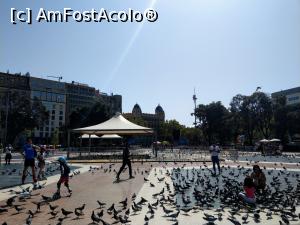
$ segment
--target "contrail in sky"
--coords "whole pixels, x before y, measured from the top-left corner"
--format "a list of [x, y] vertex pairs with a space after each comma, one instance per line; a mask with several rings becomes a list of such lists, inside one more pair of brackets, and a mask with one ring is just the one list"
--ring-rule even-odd
[[[145, 19], [140, 24], [138, 24], [137, 28], [133, 34], [129, 42], [124, 50], [120, 56], [120, 57], [112, 71], [109, 76], [108, 76], [106, 81], [103, 86], [103, 89], [107, 88], [116, 75], [120, 67], [123, 63], [123, 62], [126, 58], [134, 43], [141, 31], [143, 27]], [[157, 0], [151, 0], [150, 5], [146, 8], [154, 8], [155, 4], [156, 4]]]

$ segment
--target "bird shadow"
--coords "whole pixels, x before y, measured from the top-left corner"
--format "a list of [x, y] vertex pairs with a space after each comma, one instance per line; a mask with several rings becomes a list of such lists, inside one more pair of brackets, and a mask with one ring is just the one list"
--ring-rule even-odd
[[129, 178], [127, 179], [121, 179], [113, 181], [113, 183], [119, 183], [124, 182], [130, 180]]
[[74, 218], [70, 220], [77, 220], [75, 221], [79, 220], [82, 220], [84, 218], [78, 217]]

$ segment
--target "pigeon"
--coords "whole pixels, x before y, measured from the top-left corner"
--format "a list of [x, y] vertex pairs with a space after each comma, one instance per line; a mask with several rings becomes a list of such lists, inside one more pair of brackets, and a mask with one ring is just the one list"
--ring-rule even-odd
[[75, 212], [76, 210], [81, 212], [81, 214], [84, 209], [86, 204], [83, 204], [81, 207], [75, 208]]
[[114, 203], [106, 210], [111, 211], [115, 210], [114, 209]]
[[9, 200], [8, 198], [6, 202], [7, 206], [12, 207], [13, 205], [14, 200], [15, 202], [15, 198], [18, 196], [12, 196], [14, 197], [10, 197]]
[[52, 206], [49, 202], [49, 207], [51, 211], [54, 211], [57, 207], [58, 209], [58, 205]]
[[50, 213], [52, 216], [52, 218], [55, 218], [57, 216], [58, 212], [59, 211], [51, 211]]
[[241, 223], [237, 220], [234, 218], [226, 218], [233, 223], [235, 225], [241, 225]]
[[30, 210], [28, 210], [28, 214], [32, 217], [34, 217], [34, 213]]
[[91, 218], [94, 224], [95, 223], [99, 223], [100, 222], [100, 218], [99, 218], [96, 216], [94, 211], [92, 211]]
[[74, 213], [72, 211], [68, 211], [63, 208], [61, 208], [61, 211], [64, 216], [67, 217], [68, 215]]
[[9, 211], [5, 208], [0, 207], [0, 213], [7, 212]]
[[19, 213], [26, 208], [23, 207], [20, 207], [20, 205], [15, 205], [14, 207], [17, 212], [18, 213]]
[[26, 220], [25, 223], [27, 225], [31, 225], [32, 221], [32, 219], [31, 215], [29, 215]]
[[98, 200], [97, 201], [98, 205], [99, 203], [99, 208], [98, 209], [105, 207], [106, 203], [103, 203]]
[[83, 216], [84, 215], [82, 211], [80, 211], [77, 207], [74, 211], [74, 215], [75, 214], [77, 219], [81, 216]]
[[101, 211], [97, 213], [97, 215], [100, 219], [104, 214], [104, 211], [102, 209]]

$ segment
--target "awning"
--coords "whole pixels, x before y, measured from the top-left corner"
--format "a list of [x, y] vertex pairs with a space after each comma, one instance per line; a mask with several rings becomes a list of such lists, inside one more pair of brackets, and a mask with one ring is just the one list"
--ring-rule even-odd
[[122, 137], [116, 134], [105, 134], [100, 137], [102, 139], [121, 139]]
[[117, 134], [123, 135], [144, 134], [153, 134], [153, 129], [141, 126], [140, 126], [131, 122], [126, 119], [120, 114], [118, 113], [110, 119], [102, 123], [95, 125], [87, 127], [75, 129], [72, 131], [77, 133], [92, 134]]
[[92, 134], [91, 135], [87, 134], [84, 134], [79, 137], [79, 138], [83, 139], [87, 139], [92, 138], [90, 139], [95, 139], [99, 138], [99, 136]]

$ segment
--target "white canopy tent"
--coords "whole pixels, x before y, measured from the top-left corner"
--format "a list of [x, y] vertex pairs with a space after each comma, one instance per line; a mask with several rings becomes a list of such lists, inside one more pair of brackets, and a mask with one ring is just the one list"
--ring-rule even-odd
[[82, 128], [74, 129], [73, 128], [72, 132], [77, 133], [87, 134], [89, 137], [89, 153], [90, 155], [91, 143], [91, 136], [96, 134], [98, 135], [102, 134], [103, 135], [119, 135], [117, 134], [124, 135], [137, 135], [135, 134], [143, 135], [152, 134], [153, 130], [150, 128], [144, 127], [133, 123], [124, 118], [120, 113], [118, 113], [110, 119], [102, 123], [95, 125]]
[[116, 134], [105, 134], [100, 137], [102, 139], [122, 139], [122, 137]]
[[79, 138], [84, 139], [90, 139], [88, 138], [94, 139], [101, 138], [99, 136], [92, 134], [93, 135], [86, 134], [81, 135]]
[[153, 129], [141, 126], [140, 126], [131, 122], [126, 119], [120, 114], [118, 113], [110, 119], [102, 123], [95, 125], [87, 127], [75, 129], [72, 131], [76, 133], [93, 134], [115, 134], [123, 135], [144, 134], [153, 134]]

